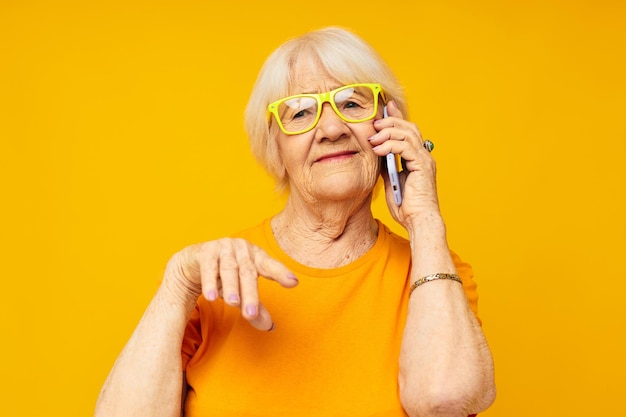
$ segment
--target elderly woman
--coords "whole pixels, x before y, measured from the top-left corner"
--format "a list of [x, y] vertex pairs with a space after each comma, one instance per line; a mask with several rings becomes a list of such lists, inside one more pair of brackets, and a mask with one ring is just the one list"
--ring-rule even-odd
[[[191, 246], [172, 256], [159, 289], [106, 381], [96, 407], [96, 416], [318, 416], [467, 416], [488, 408], [495, 396], [492, 356], [475, 315], [477, 296], [470, 267], [449, 250], [436, 190], [435, 163], [416, 126], [407, 120], [403, 93], [391, 71], [365, 42], [346, 30], [331, 28], [308, 33], [285, 43], [268, 58], [258, 78], [247, 109], [246, 125], [254, 153], [289, 196], [284, 209], [258, 226], [230, 237]], [[409, 239], [400, 238], [374, 217], [370, 207], [379, 175], [383, 174], [387, 204], [393, 218], [406, 229]], [[396, 204], [383, 158], [390, 153], [401, 156], [401, 204]], [[389, 117], [382, 118], [385, 104]]]

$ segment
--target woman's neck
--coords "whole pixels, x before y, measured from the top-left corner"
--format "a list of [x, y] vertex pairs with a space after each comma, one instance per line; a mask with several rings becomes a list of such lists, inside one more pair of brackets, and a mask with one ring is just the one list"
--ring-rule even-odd
[[305, 265], [318, 268], [333, 268], [348, 264], [362, 256], [375, 244], [378, 233], [378, 224], [373, 217], [371, 210], [371, 196], [362, 201], [346, 201], [317, 203], [304, 202], [290, 196], [284, 210], [275, 216], [271, 222], [274, 235], [280, 247], [293, 259]]

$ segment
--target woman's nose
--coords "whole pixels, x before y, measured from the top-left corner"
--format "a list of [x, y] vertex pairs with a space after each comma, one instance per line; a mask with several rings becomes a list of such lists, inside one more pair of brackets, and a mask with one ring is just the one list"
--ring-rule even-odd
[[318, 123], [318, 129], [319, 139], [327, 139], [334, 140], [338, 139], [346, 133], [348, 129], [347, 130], [346, 122], [340, 118], [329, 103], [323, 103], [322, 109]]

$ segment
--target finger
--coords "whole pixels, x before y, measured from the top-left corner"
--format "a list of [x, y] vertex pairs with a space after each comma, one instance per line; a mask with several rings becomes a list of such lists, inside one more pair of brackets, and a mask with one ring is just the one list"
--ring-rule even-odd
[[205, 298], [210, 301], [215, 301], [218, 297], [218, 283], [219, 275], [218, 271], [217, 246], [214, 242], [206, 242], [198, 246], [195, 257], [195, 261], [198, 265], [200, 271], [202, 290], [202, 292]]
[[376, 134], [367, 139], [373, 145], [379, 145], [385, 142], [390, 140], [402, 142], [402, 141], [406, 141], [410, 143], [415, 143], [418, 139], [416, 135], [413, 131], [406, 129], [394, 127], [389, 127], [382, 130]]
[[384, 156], [388, 154], [388, 153], [392, 153], [400, 155], [402, 159], [415, 159], [417, 153], [416, 149], [412, 145], [405, 141], [388, 140], [373, 147], [372, 150], [374, 153], [380, 156]]
[[429, 173], [433, 176], [436, 172], [436, 163], [434, 159], [426, 150], [422, 150], [419, 155], [415, 158], [406, 160], [406, 169], [408, 173], [416, 172]]
[[274, 323], [270, 314], [267, 310], [262, 303], [259, 303], [259, 311], [257, 315], [253, 318], [249, 319], [249, 322], [252, 326], [261, 331], [274, 331], [276, 327], [275, 323]]
[[385, 142], [390, 141], [406, 142], [416, 147], [422, 143], [421, 134], [416, 125], [406, 122], [401, 125], [396, 123], [392, 125], [380, 126], [377, 123], [376, 128], [380, 130], [375, 134], [369, 137], [368, 140], [373, 146], [379, 145]]
[[392, 128], [387, 128], [368, 139], [373, 146], [373, 151], [378, 155], [382, 156], [388, 153], [400, 154], [403, 160], [415, 159], [417, 155], [422, 153], [426, 155], [431, 154], [425, 143], [418, 134], [411, 130], [398, 129]]
[[395, 126], [410, 130], [414, 134], [410, 137], [414, 137], [421, 141], [423, 140], [421, 132], [416, 124], [408, 121], [405, 121], [401, 111], [394, 100], [389, 102], [387, 107], [389, 116], [397, 119], [401, 119], [401, 121], [397, 121], [391, 120], [394, 124], [393, 123], [394, 128]]
[[387, 103], [388, 117], [382, 119], [378, 119], [374, 122], [376, 129], [380, 130], [384, 128], [391, 127], [395, 127], [410, 130], [415, 133], [416, 136], [421, 137], [418, 127], [413, 123], [405, 119], [400, 109], [397, 105], [395, 101], [391, 101]]
[[[401, 157], [403, 170], [400, 175], [402, 186], [404, 189], [405, 179], [411, 172], [419, 171], [422, 172], [434, 172], [434, 166], [435, 162], [431, 154], [426, 150], [416, 148], [405, 142], [395, 141], [387, 141], [373, 148], [374, 153], [383, 157], [389, 153], [399, 154]], [[386, 187], [390, 186], [389, 181], [384, 170], [382, 172]]]
[[253, 261], [251, 253], [253, 246], [244, 240], [239, 239], [234, 241], [235, 245], [235, 253], [237, 260], [239, 276], [239, 290], [241, 297], [242, 314], [246, 319], [250, 320], [254, 319], [258, 316], [259, 312], [258, 279], [259, 273]]
[[254, 263], [260, 275], [267, 279], [269, 279], [277, 282], [284, 287], [290, 288], [295, 287], [298, 283], [298, 279], [285, 265], [271, 257], [262, 249], [254, 245], [253, 250], [253, 255]]
[[227, 239], [220, 241], [219, 250], [219, 277], [221, 281], [223, 297], [225, 302], [230, 305], [235, 306], [240, 305], [239, 280], [239, 269], [232, 241]]
[[394, 100], [390, 100], [387, 104], [387, 109], [388, 115], [389, 117], [393, 117], [401, 119], [404, 119], [403, 115], [398, 106]]

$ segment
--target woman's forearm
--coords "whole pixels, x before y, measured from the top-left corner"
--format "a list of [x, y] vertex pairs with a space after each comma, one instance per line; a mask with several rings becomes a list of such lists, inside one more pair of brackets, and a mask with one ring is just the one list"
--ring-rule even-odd
[[[414, 290], [409, 301], [409, 311], [401, 348], [399, 382], [403, 405], [410, 416], [453, 416], [465, 417], [469, 414], [484, 410], [493, 402], [495, 391], [493, 372], [493, 363], [490, 351], [479, 324], [470, 308], [462, 286], [456, 281], [443, 279], [427, 282]], [[434, 273], [455, 273], [455, 267], [446, 242], [444, 221], [437, 215], [432, 215], [415, 224], [409, 232], [411, 238], [413, 262], [411, 282]]]
[[95, 413], [95, 417], [148, 416], [154, 417], [161, 416], [166, 417], [180, 416], [183, 375], [181, 360], [181, 348], [184, 330], [195, 301], [192, 295], [183, 297], [172, 292], [164, 283], [152, 300], [130, 339], [116, 361], [103, 387], [97, 402]]

